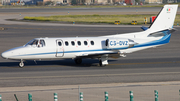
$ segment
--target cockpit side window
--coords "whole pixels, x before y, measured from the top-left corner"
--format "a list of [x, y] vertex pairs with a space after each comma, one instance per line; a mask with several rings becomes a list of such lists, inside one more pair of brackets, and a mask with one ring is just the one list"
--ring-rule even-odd
[[36, 40], [31, 44], [33, 45], [37, 45], [38, 44], [38, 40]]
[[29, 45], [39, 47], [44, 47], [45, 45], [45, 41], [43, 40], [32, 40], [25, 45], [25, 46]]
[[44, 40], [40, 40], [40, 44], [43, 46], [41, 47], [45, 46], [45, 41]]
[[30, 45], [37, 45], [38, 44], [38, 40], [32, 40], [25, 45], [25, 46]]

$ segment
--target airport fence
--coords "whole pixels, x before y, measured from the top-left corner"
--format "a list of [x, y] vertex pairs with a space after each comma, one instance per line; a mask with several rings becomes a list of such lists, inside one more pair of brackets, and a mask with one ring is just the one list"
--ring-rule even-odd
[[[129, 91], [129, 101], [134, 101], [134, 96], [133, 91]], [[158, 94], [158, 90], [154, 90], [154, 94], [155, 100], [153, 101], [159, 101]], [[105, 91], [104, 94], [104, 101], [109, 101], [109, 96], [107, 91]], [[83, 92], [79, 92], [79, 101], [84, 101], [83, 96], [84, 98], [83, 93]], [[31, 93], [29, 93], [28, 96], [28, 101], [33, 101], [33, 98]], [[57, 93], [54, 93], [54, 101], [58, 101], [58, 95]], [[19, 101], [17, 96], [15, 95], [17, 94], [14, 94], [15, 100], [18, 101]], [[2, 101], [2, 97], [0, 94], [0, 101]], [[180, 89], [179, 91], [179, 97], [180, 95]], [[61, 99], [59, 100], [60, 101], [61, 101]]]
[[[180, 85], [175, 84], [177, 85], [159, 85], [155, 86], [149, 85], [144, 86], [140, 85], [130, 85], [126, 86], [122, 85], [110, 86], [102, 86], [104, 85], [98, 86], [95, 85], [91, 86], [82, 86], [81, 88], [76, 86], [71, 87], [73, 86], [67, 87], [61, 86], [49, 87], [44, 89], [44, 87], [35, 87], [31, 88], [27, 87], [23, 88], [18, 86], [18, 90], [15, 90], [10, 88], [10, 90], [4, 90], [0, 89], [0, 101], [180, 101], [180, 90], [176, 90], [180, 88]], [[154, 90], [154, 89], [158, 89], [159, 90]]]

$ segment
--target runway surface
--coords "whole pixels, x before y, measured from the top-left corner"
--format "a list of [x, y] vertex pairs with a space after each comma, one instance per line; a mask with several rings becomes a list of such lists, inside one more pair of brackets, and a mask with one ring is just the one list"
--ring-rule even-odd
[[[158, 12], [160, 11], [162, 7], [121, 7], [117, 8], [119, 7], [115, 8], [54, 8], [48, 7], [50, 8], [8, 8], [0, 9], [0, 12], [3, 13], [13, 13], [20, 12], [24, 13], [27, 12], [31, 13], [30, 12], [34, 13], [38, 12], [42, 13], [47, 12], [70, 12], [68, 13], [75, 12], [137, 12], [135, 13], [142, 12], [147, 12], [145, 13], [152, 12]], [[180, 8], [178, 8], [178, 13], [180, 10]]]
[[149, 12], [156, 12], [162, 9], [160, 8], [162, 7], [143, 7], [145, 8], [137, 7], [123, 7], [125, 8], [121, 7], [123, 8], [12, 8], [0, 9], [0, 12], [3, 13], [9, 13], [24, 12], [30, 12], [28, 13], [33, 12], [33, 13], [38, 12], [42, 13], [45, 12], [68, 12], [69, 10], [70, 14], [72, 12], [146, 12], [144, 11]]
[[[161, 7], [150, 7], [152, 8], [146, 7], [143, 8], [139, 7], [126, 7], [124, 8], [18, 8], [0, 9], [0, 24], [30, 24], [32, 23], [20, 22], [15, 22], [5, 20], [7, 19], [22, 19], [26, 16], [33, 16], [31, 17], [38, 16], [44, 16], [61, 15], [69, 15], [86, 14], [90, 15], [88, 14], [94, 15], [92, 14], [107, 15], [125, 14], [156, 14], [156, 16], [161, 9]], [[180, 8], [179, 8], [177, 13], [180, 14]]]
[[[179, 81], [180, 79], [180, 44], [179, 46], [180, 40], [180, 30], [178, 30], [172, 34], [170, 43], [159, 47], [137, 52], [131, 54], [127, 54], [127, 58], [111, 59], [109, 61], [109, 65], [105, 67], [98, 67], [98, 60], [94, 59], [85, 59], [81, 65], [76, 65], [73, 60], [69, 59], [63, 60], [57, 60], [53, 61], [49, 60], [43, 61], [37, 61], [37, 65], [32, 61], [27, 61], [24, 68], [18, 68], [18, 61], [7, 60], [0, 58], [0, 87], [11, 87], [34, 86], [39, 86], [62, 85], [67, 85], [90, 84], [118, 83], [148, 82]], [[32, 39], [38, 37], [64, 37], [87, 36], [95, 36], [110, 35], [120, 33], [124, 33], [137, 31], [141, 31], [141, 29], [137, 27], [133, 27], [115, 26], [104, 27], [100, 25], [95, 27], [91, 26], [86, 26], [82, 27], [74, 25], [75, 26], [51, 26], [44, 24], [43, 26], [37, 25], [0, 25], [0, 27], [4, 27], [8, 29], [0, 32], [0, 53], [8, 49], [19, 46], [23, 45]], [[175, 29], [180, 29], [179, 27]]]

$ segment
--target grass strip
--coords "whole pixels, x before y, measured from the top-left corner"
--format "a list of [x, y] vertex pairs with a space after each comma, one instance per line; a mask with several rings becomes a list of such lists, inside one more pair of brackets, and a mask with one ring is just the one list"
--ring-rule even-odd
[[[142, 15], [144, 14], [139, 15], [141, 14], [131, 15], [99, 15], [96, 14], [92, 15], [64, 15], [50, 16], [46, 17], [48, 16], [31, 17], [26, 16], [25, 15], [24, 20], [37, 21], [48, 21], [63, 22], [74, 23], [72, 22], [79, 23], [85, 23], [90, 24], [95, 23], [99, 24], [98, 23], [110, 24], [114, 24], [115, 21], [120, 21], [122, 25], [127, 25], [131, 24], [132, 21], [136, 21], [138, 22], [137, 24], [139, 25], [144, 24], [144, 17], [147, 17], [148, 23], [150, 23], [150, 17], [153, 16], [157, 16], [155, 15], [150, 14]], [[176, 15], [175, 23], [174, 23], [175, 25], [180, 24], [180, 15]]]

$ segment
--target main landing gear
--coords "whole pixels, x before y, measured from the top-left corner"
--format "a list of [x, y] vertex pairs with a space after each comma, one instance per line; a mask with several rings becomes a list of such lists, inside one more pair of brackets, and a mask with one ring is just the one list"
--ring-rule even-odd
[[[104, 66], [108, 65], [108, 56], [101, 56], [101, 58], [99, 58], [99, 66]], [[82, 58], [75, 58], [74, 60], [76, 64], [81, 64], [82, 62]]]
[[108, 65], [108, 57], [106, 56], [101, 56], [101, 58], [99, 60], [99, 66], [104, 66]]
[[20, 63], [19, 62], [19, 67], [22, 68], [24, 67], [24, 63], [22, 59]]
[[[103, 56], [99, 59], [99, 66], [104, 66], [108, 65], [108, 58], [109, 57]], [[82, 58], [77, 58], [75, 59], [74, 60], [76, 64], [81, 64], [82, 62]], [[24, 67], [24, 63], [22, 59], [19, 64], [19, 67], [22, 68]]]

